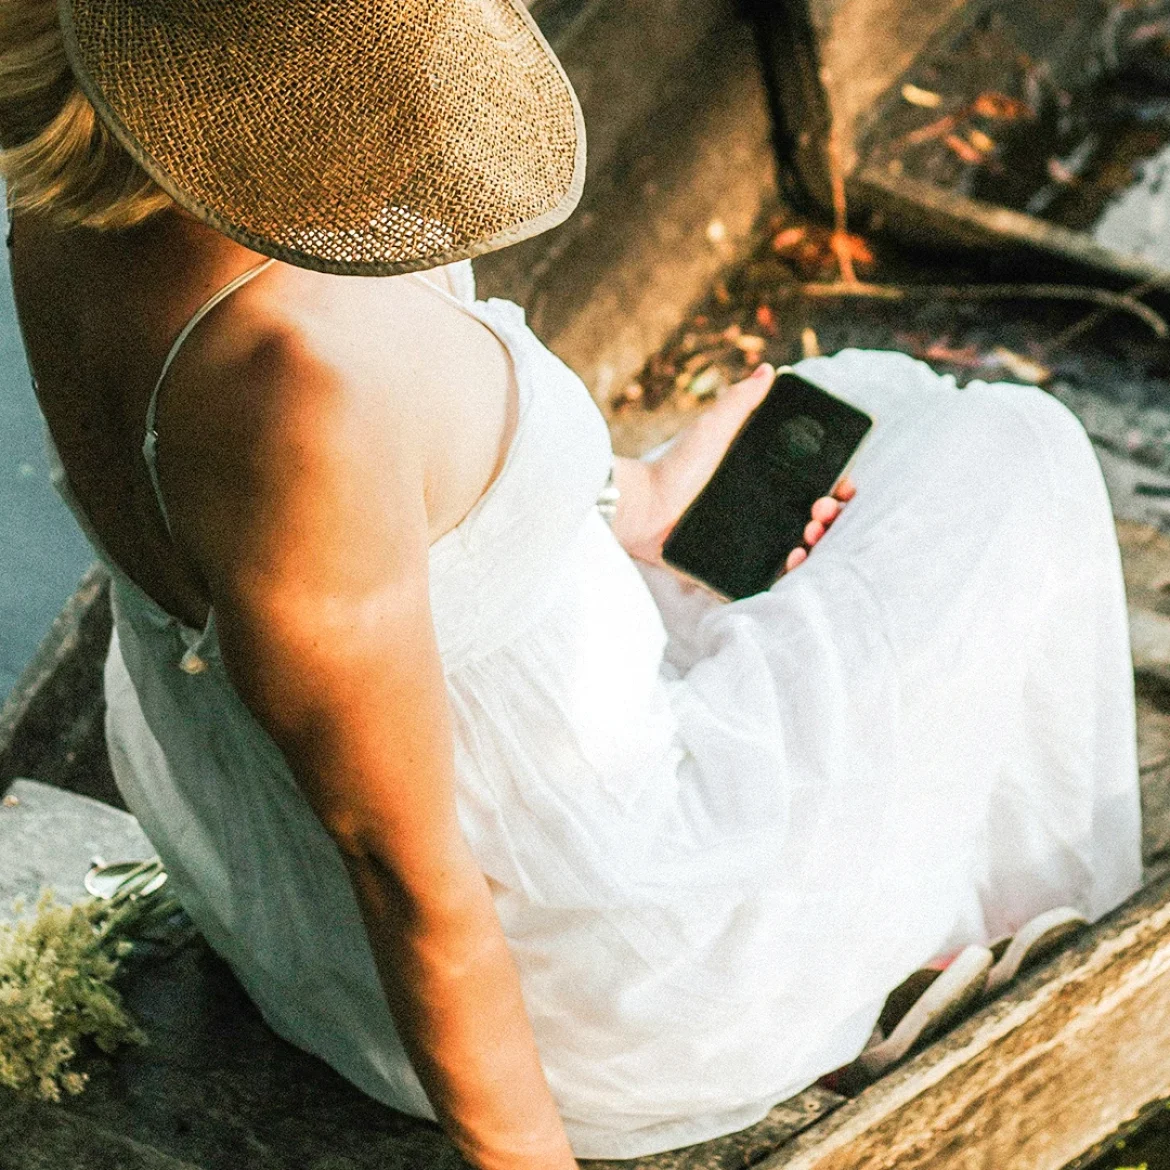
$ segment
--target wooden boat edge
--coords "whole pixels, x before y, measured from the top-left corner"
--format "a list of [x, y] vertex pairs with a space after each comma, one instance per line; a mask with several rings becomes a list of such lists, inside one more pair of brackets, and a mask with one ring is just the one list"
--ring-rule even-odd
[[1151, 1101], [1170, 1096], [1170, 1050], [1163, 1041], [1170, 1032], [1170, 875], [1164, 872], [1047, 964], [906, 1065], [888, 1075], [758, 1165], [760, 1170], [971, 1170], [993, 1165], [1004, 1170], [1060, 1170], [1142, 1111]]

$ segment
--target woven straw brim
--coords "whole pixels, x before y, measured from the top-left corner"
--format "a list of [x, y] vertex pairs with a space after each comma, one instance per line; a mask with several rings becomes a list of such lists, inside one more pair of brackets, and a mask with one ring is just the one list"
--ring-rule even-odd
[[306, 268], [349, 275], [386, 275], [431, 267], [503, 247], [557, 225], [573, 211], [584, 181], [585, 135], [579, 104], [561, 66], [520, 0], [59, 0], [66, 48], [79, 83], [101, 117], [144, 170], [188, 212], [253, 250]]

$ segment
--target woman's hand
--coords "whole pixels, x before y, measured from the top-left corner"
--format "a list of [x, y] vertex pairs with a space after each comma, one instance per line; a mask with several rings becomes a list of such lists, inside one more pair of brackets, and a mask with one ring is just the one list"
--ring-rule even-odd
[[[615, 463], [615, 483], [621, 494], [613, 528], [619, 541], [630, 555], [651, 563], [662, 563], [662, 547], [669, 533], [711, 477], [740, 429], [768, 392], [775, 377], [775, 368], [764, 362], [748, 378], [732, 386], [690, 426], [683, 430], [662, 457], [652, 462], [619, 458]], [[804, 545], [791, 550], [784, 564], [789, 572], [807, 559], [808, 552], [823, 536], [856, 490], [847, 478], [842, 480], [832, 496], [816, 500], [804, 533]]]

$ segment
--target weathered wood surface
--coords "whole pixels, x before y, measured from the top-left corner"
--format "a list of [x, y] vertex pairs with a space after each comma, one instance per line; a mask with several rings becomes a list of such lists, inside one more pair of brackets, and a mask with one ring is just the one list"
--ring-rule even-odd
[[[866, 161], [883, 137], [886, 115], [900, 100], [901, 82], [940, 48], [951, 43], [993, 4], [983, 0], [796, 0], [778, 5], [765, 0], [744, 0], [758, 27], [763, 69], [776, 124], [781, 168], [792, 178], [784, 187], [826, 210], [830, 209], [833, 165], [831, 135], [835, 138], [838, 164], [846, 180], [850, 214], [865, 213], [891, 232], [915, 243], [1020, 252], [1021, 267], [1034, 268], [1037, 254], [1106, 276], [1117, 282], [1170, 286], [1170, 271], [1096, 243], [1087, 233], [1065, 229], [1025, 214], [973, 199], [902, 173], [896, 159], [893, 169]], [[1096, 0], [1057, 0], [1028, 7], [1016, 30], [1023, 39], [1020, 50], [1043, 62], [1046, 77], [1067, 88], [1078, 88], [1101, 73], [1100, 33], [1107, 23], [1105, 7]], [[1005, 55], [1002, 80], [1006, 81], [1018, 64]]]
[[584, 1170], [740, 1170], [755, 1166], [770, 1154], [843, 1104], [843, 1099], [836, 1094], [815, 1086], [789, 1101], [779, 1104], [757, 1125], [720, 1139], [636, 1160], [584, 1160], [580, 1164]]
[[77, 589], [66, 603], [0, 711], [0, 789], [17, 776], [29, 776], [121, 806], [106, 759], [103, 728], [104, 704], [101, 691], [101, 667], [111, 631], [107, 572], [96, 564], [84, 575]]
[[927, 45], [950, 25], [958, 12], [970, 13], [984, 5], [963, 0], [807, 0], [820, 51], [821, 76], [826, 89], [840, 145], [842, 165], [847, 174], [856, 166], [858, 139], [867, 115]]
[[927, 244], [947, 240], [959, 245], [993, 251], [1019, 251], [1022, 270], [1027, 271], [1028, 255], [1047, 254], [1064, 263], [1101, 273], [1120, 283], [1170, 287], [1170, 273], [1136, 256], [1124, 255], [1096, 243], [1090, 236], [1022, 213], [954, 193], [927, 182], [891, 172], [882, 167], [867, 165], [849, 179], [848, 188], [853, 206], [881, 214], [883, 223], [901, 237]]
[[76, 1117], [54, 1106], [17, 1098], [9, 1089], [0, 1088], [0, 1170], [203, 1170], [185, 1161], [176, 1160], [128, 1137], [106, 1131], [83, 1118]]
[[1170, 881], [1163, 878], [1061, 956], [937, 1044], [759, 1164], [761, 1170], [1059, 1170], [1154, 1099], [1170, 1093]]
[[1137, 697], [1138, 737], [1143, 809], [1143, 857], [1147, 868], [1170, 859], [1170, 537], [1151, 525], [1122, 520], [1117, 525], [1130, 609], [1130, 623]]
[[595, 0], [567, 26], [555, 47], [581, 99], [589, 141], [586, 187], [580, 206], [561, 227], [475, 261], [481, 296], [505, 296], [522, 304], [539, 337], [580, 375], [600, 402], [625, 384], [665, 339], [750, 235], [754, 222], [778, 192], [767, 103], [750, 27], [730, 0]]
[[970, 0], [807, 0], [746, 0], [746, 7], [757, 27], [763, 68], [774, 113], [781, 167], [792, 176], [785, 193], [803, 205], [807, 200], [826, 209], [831, 206], [833, 164], [830, 135], [835, 133], [838, 160], [845, 175], [855, 170], [862, 124], [872, 107], [912, 63], [919, 52], [961, 11], [972, 7]]

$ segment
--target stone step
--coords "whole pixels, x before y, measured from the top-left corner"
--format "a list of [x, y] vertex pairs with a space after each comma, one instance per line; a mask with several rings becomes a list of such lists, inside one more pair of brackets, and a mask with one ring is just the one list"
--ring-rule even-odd
[[85, 895], [84, 876], [96, 856], [108, 861], [142, 860], [155, 854], [151, 844], [132, 815], [95, 800], [28, 779], [17, 779], [9, 786], [0, 805], [0, 920], [11, 918], [13, 902], [20, 899], [31, 906], [44, 888], [53, 890], [59, 902], [71, 903]]

